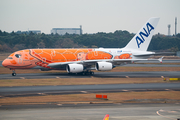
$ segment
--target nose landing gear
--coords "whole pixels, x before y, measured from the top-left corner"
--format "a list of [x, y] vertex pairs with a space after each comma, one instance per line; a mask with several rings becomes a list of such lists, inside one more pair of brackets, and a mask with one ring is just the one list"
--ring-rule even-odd
[[16, 76], [15, 69], [11, 69], [13, 73], [12, 72], [12, 76]]

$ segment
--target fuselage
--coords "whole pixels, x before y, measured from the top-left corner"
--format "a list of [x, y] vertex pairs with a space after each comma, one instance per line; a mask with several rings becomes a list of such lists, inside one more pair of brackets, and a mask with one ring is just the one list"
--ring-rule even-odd
[[[3, 61], [2, 65], [5, 67], [12, 69], [42, 69], [40, 68], [49, 69], [53, 69], [48, 66], [48, 64], [52, 63], [67, 62], [81, 61], [90, 60], [94, 60], [113, 59], [130, 59], [134, 58], [133, 53], [138, 53], [138, 51], [134, 51], [123, 49], [108, 49], [100, 48], [98, 49], [28, 49], [15, 52], [11, 54], [8, 58]], [[65, 69], [63, 68], [57, 68], [60, 69]]]

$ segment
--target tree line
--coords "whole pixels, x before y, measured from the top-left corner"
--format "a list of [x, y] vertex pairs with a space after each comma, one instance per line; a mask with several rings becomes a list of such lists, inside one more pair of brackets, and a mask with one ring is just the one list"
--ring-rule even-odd
[[[14, 32], [8, 33], [4, 31], [3, 33], [0, 29], [0, 52], [12, 52], [24, 49], [39, 48], [96, 48], [100, 47], [107, 48], [121, 48], [125, 46], [132, 38], [135, 34], [131, 33], [127, 31], [118, 30], [113, 33], [105, 33], [101, 32], [94, 34], [84, 34], [80, 35], [74, 34], [67, 34], [63, 35], [53, 34], [43, 34], [45, 33], [39, 34], [30, 33], [28, 34], [19, 34]], [[149, 46], [148, 50], [153, 51], [170, 51], [175, 52], [180, 50], [180, 33], [175, 36], [167, 36], [159, 34], [153, 36], [152, 40]]]

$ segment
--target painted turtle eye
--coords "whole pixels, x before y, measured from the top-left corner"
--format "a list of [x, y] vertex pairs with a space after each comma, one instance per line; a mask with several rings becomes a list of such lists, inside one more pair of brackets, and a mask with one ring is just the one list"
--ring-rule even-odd
[[18, 58], [20, 58], [22, 56], [19, 54], [14, 55]]

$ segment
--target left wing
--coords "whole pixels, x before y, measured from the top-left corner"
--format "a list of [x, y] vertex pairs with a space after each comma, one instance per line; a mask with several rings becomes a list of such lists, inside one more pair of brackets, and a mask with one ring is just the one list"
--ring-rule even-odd
[[77, 61], [67, 62], [61, 62], [51, 63], [47, 65], [52, 68], [57, 68], [64, 65], [73, 64], [79, 64], [88, 65], [92, 65], [98, 62], [108, 62], [112, 63], [116, 65], [120, 65], [120, 64], [128, 62], [126, 63], [132, 63], [138, 61], [157, 61], [162, 62], [162, 59], [163, 57], [159, 59], [106, 59], [92, 60]]

